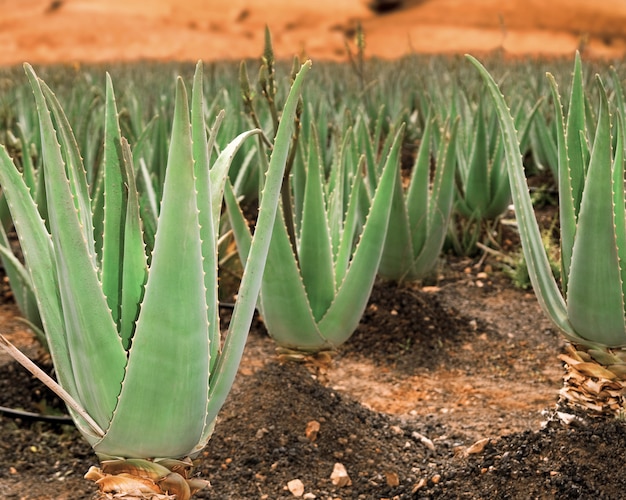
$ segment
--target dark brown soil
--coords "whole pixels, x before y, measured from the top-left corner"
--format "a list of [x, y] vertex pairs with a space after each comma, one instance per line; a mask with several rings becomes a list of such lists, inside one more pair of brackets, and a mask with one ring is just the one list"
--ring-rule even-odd
[[[237, 382], [220, 415], [214, 436], [197, 463], [196, 473], [212, 481], [212, 488], [198, 494], [198, 498], [223, 499], [294, 499], [287, 483], [298, 478], [304, 484], [304, 498], [331, 499], [404, 499], [415, 498], [478, 499], [571, 499], [585, 498], [614, 499], [622, 497], [626, 484], [622, 471], [626, 436], [622, 421], [606, 421], [568, 427], [552, 418], [563, 371], [557, 357], [565, 344], [543, 316], [532, 293], [514, 288], [491, 257], [479, 265], [470, 259], [450, 261], [428, 288], [378, 282], [359, 328], [328, 365], [280, 361], [260, 322], [255, 320]], [[89, 499], [96, 489], [81, 477], [97, 459], [72, 426], [0, 415], [0, 499]], [[57, 401], [22, 369], [2, 357], [0, 369], [0, 405], [38, 412], [61, 408]], [[36, 358], [38, 349], [16, 318], [14, 306], [8, 301], [1, 309], [3, 330]], [[334, 485], [330, 476], [336, 463], [344, 465], [352, 483], [342, 487]], [[312, 420], [320, 424], [315, 439], [305, 431]]]

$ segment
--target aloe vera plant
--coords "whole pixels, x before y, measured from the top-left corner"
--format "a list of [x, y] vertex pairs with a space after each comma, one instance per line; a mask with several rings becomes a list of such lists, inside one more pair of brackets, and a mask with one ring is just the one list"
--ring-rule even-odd
[[191, 460], [208, 442], [217, 416], [235, 377], [256, 303], [276, 213], [293, 120], [302, 82], [311, 64], [305, 63], [295, 80], [283, 111], [284, 119], [275, 139], [254, 238], [250, 246], [236, 306], [222, 346], [217, 297], [217, 232], [225, 182], [233, 149], [257, 131], [245, 131], [237, 137], [211, 167], [209, 163], [203, 108], [201, 63], [197, 64], [190, 111], [183, 79], [177, 81], [174, 119], [154, 247], [149, 260], [145, 250], [132, 157], [128, 143], [120, 135], [111, 80], [107, 78], [104, 159], [104, 235], [95, 239], [92, 204], [79, 152], [57, 99], [29, 65], [25, 66], [39, 112], [43, 153], [43, 167], [49, 222], [48, 230], [28, 188], [5, 149], [0, 147], [0, 180], [20, 238], [59, 383], [45, 377], [2, 337], [1, 345], [42, 378], [65, 400], [78, 429], [98, 454], [101, 468], [93, 467], [85, 477], [95, 480], [103, 494], [136, 498], [168, 498], [187, 499], [207, 482], [189, 476]]
[[[458, 119], [446, 125], [440, 134], [435, 118], [428, 117], [412, 171], [408, 188], [404, 190], [399, 170], [396, 176], [395, 194], [392, 201], [389, 226], [378, 272], [382, 277], [398, 281], [413, 281], [423, 278], [434, 269], [445, 239], [452, 210], [454, 197], [454, 178], [456, 167], [456, 143], [458, 124]], [[431, 156], [435, 156], [435, 172], [431, 184]], [[433, 143], [437, 149], [436, 155], [430, 154]], [[438, 136], [436, 141], [433, 135]]]
[[[321, 163], [319, 141], [315, 139], [309, 142], [306, 152], [306, 177], [301, 211], [296, 209], [290, 232], [282, 215], [276, 219], [260, 294], [258, 307], [269, 334], [282, 349], [307, 353], [333, 350], [347, 340], [357, 327], [370, 295], [382, 253], [399, 162], [399, 154], [403, 128], [397, 132], [369, 207], [364, 227], [359, 224], [366, 181], [360, 171], [360, 164], [344, 161], [332, 168], [330, 177], [325, 179]], [[227, 187], [225, 197], [240, 256], [244, 261], [247, 257], [252, 236], [231, 189]], [[291, 244], [289, 232], [295, 235], [296, 245]]]
[[[626, 223], [624, 178], [625, 138], [623, 110], [617, 109], [615, 122], [611, 124], [609, 101], [601, 78], [597, 75], [596, 83], [600, 97], [596, 131], [589, 131], [586, 126], [588, 113], [583, 84], [581, 59], [576, 54], [567, 119], [563, 115], [560, 96], [554, 78], [549, 75], [557, 119], [559, 206], [561, 238], [561, 289], [553, 278], [533, 210], [525, 179], [514, 126], [503, 97], [494, 81], [478, 61], [471, 59], [487, 83], [497, 109], [503, 135], [507, 162], [521, 239], [531, 281], [538, 300], [546, 314], [570, 342], [567, 354], [561, 356], [567, 368], [560, 401], [567, 409], [583, 409], [588, 415], [623, 415], [625, 408], [623, 393], [626, 386], [626, 338], [625, 303]], [[612, 124], [615, 132], [615, 144], [611, 137]]]
[[[499, 134], [497, 117], [486, 101], [488, 97], [483, 90], [480, 94], [476, 110], [465, 100], [459, 99], [465, 126], [460, 135], [457, 148], [458, 158], [458, 167], [456, 173], [456, 191], [453, 221], [449, 235], [455, 253], [462, 255], [470, 255], [476, 252], [478, 242], [492, 246], [497, 246], [498, 221], [510, 205], [511, 199], [507, 167], [504, 161], [504, 151], [502, 141]], [[519, 127], [520, 149], [526, 150], [531, 124], [538, 108], [539, 102], [529, 111], [524, 107], [525, 100], [521, 99], [517, 104], [514, 114], [516, 127]]]

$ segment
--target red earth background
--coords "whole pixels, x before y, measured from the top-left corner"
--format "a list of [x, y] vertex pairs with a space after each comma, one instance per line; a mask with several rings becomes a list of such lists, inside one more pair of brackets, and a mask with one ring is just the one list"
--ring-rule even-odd
[[296, 54], [318, 60], [346, 60], [346, 42], [353, 44], [354, 27], [360, 22], [366, 36], [365, 56], [391, 59], [414, 53], [471, 53], [479, 55], [500, 49], [508, 56], [572, 56], [575, 50], [583, 49], [586, 58], [622, 58], [626, 52], [626, 0], [476, 0], [406, 0], [401, 9], [382, 15], [368, 8], [368, 0], [266, 0], [255, 2], [247, 0], [0, 0], [0, 65], [56, 63], [104, 62], [147, 60], [237, 60], [259, 56], [263, 46], [264, 26], [270, 26], [277, 58], [291, 58]]

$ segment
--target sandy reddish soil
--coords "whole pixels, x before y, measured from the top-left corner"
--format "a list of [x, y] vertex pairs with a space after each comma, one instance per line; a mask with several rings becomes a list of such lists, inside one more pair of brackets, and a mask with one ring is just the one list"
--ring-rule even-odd
[[130, 61], [142, 59], [163, 60], [213, 60], [257, 57], [263, 45], [263, 26], [268, 25], [272, 31], [277, 57], [305, 55], [316, 60], [345, 60], [345, 41], [352, 43], [355, 24], [361, 21], [366, 34], [368, 56], [395, 58], [411, 53], [480, 53], [501, 49], [510, 55], [570, 55], [578, 48], [584, 48], [587, 57], [622, 57], [626, 52], [626, 0], [606, 0], [599, 2], [583, 0], [405, 0], [403, 9], [380, 16], [368, 8], [366, 0], [267, 0], [256, 2], [241, 0], [150, 0], [0, 0], [0, 64], [8, 65], [21, 63]]

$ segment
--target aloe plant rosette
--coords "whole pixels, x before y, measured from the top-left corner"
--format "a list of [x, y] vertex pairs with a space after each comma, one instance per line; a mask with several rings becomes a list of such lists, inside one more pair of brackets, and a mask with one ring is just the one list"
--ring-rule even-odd
[[[377, 187], [366, 210], [361, 204], [365, 189], [365, 178], [360, 171], [360, 163], [343, 162], [332, 171], [327, 181], [324, 177], [318, 140], [314, 139], [309, 143], [301, 214], [297, 214], [291, 226], [297, 241], [291, 245], [283, 204], [276, 220], [259, 299], [258, 307], [269, 334], [282, 350], [297, 356], [334, 350], [351, 337], [357, 327], [370, 296], [382, 254], [389, 221], [399, 161], [400, 146], [405, 127], [401, 127], [395, 136], [381, 172]], [[240, 257], [245, 259], [249, 251], [252, 236], [231, 189], [227, 189], [225, 198]]]
[[[217, 232], [228, 166], [239, 144], [256, 131], [245, 132], [232, 141], [210, 168], [203, 110], [201, 63], [197, 65], [190, 112], [183, 79], [178, 79], [170, 149], [153, 250], [149, 258], [145, 252], [130, 146], [120, 135], [111, 82], [107, 78], [107, 102], [104, 163], [104, 231], [101, 249], [94, 242], [92, 205], [78, 149], [58, 101], [29, 65], [25, 65], [40, 115], [44, 175], [49, 221], [49, 232], [26, 185], [5, 149], [0, 147], [0, 178], [25, 256], [58, 379], [57, 392], [63, 395], [76, 425], [101, 459], [101, 468], [94, 468], [85, 476], [97, 482], [103, 494], [136, 498], [187, 498], [207, 482], [189, 477], [190, 459], [208, 443], [218, 413], [230, 389], [239, 364], [261, 284], [291, 133], [288, 118], [276, 136], [256, 229], [232, 319], [221, 347], [217, 295]], [[296, 78], [284, 109], [285, 118], [294, 115], [302, 81], [311, 63], [306, 63]], [[3, 338], [2, 345], [11, 350]]]
[[496, 105], [501, 126], [521, 239], [531, 281], [536, 295], [544, 311], [570, 342], [567, 353], [560, 356], [565, 363], [566, 371], [559, 405], [571, 412], [582, 410], [588, 415], [623, 415], [625, 410], [626, 370], [626, 323], [625, 319], [626, 265], [626, 210], [624, 182], [624, 153], [625, 137], [622, 110], [617, 110], [613, 129], [616, 135], [614, 143], [611, 137], [611, 120], [607, 95], [600, 77], [596, 77], [600, 100], [596, 134], [586, 128], [585, 100], [580, 57], [576, 57], [567, 121], [564, 117], [559, 94], [554, 79], [549, 75], [557, 119], [559, 204], [560, 217], [562, 282], [560, 289], [552, 274], [534, 215], [513, 123], [502, 94], [486, 70], [475, 59], [471, 59], [486, 82]]
[[[437, 141], [439, 145], [436, 156], [432, 150], [431, 138], [437, 126], [436, 119], [428, 117], [415, 162], [412, 169], [409, 184], [406, 190], [402, 187], [402, 180], [399, 169], [396, 176], [396, 192], [393, 198], [385, 244], [379, 268], [379, 274], [384, 278], [399, 281], [416, 281], [425, 277], [435, 269], [437, 261], [442, 249], [453, 206], [456, 145], [458, 120], [448, 121]], [[432, 184], [430, 181], [432, 156], [435, 164]]]

